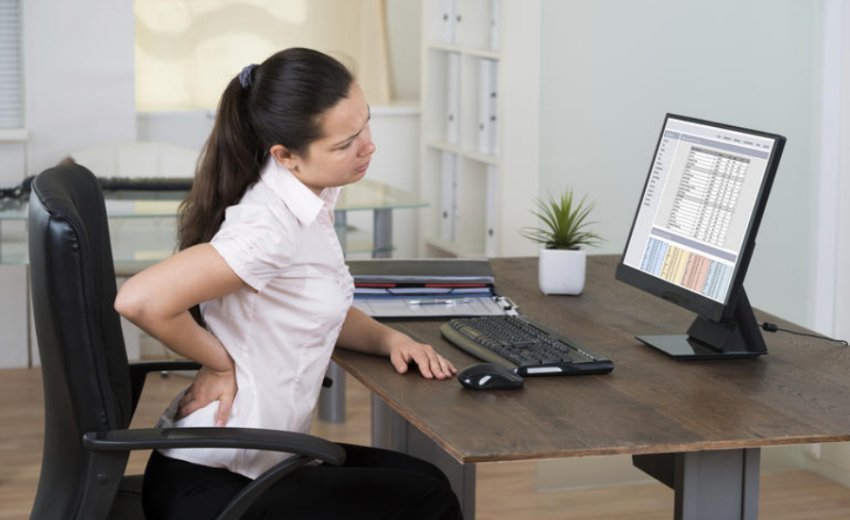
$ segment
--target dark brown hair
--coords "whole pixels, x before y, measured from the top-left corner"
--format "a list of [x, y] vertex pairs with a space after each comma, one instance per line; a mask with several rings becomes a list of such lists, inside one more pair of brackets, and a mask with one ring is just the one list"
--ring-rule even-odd
[[302, 48], [291, 48], [276, 53], [259, 65], [247, 68], [229, 82], [220, 100], [214, 126], [201, 154], [190, 193], [181, 205], [178, 226], [179, 249], [210, 241], [223, 222], [226, 208], [238, 202], [249, 187], [259, 180], [260, 171], [273, 145], [280, 144], [295, 153], [306, 154], [310, 144], [322, 136], [320, 116], [347, 96], [354, 79], [349, 70], [337, 60], [318, 51]]

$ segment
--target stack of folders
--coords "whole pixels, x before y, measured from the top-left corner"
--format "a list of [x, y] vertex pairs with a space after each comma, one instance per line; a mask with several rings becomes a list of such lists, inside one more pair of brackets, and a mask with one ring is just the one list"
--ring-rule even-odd
[[354, 306], [370, 316], [377, 318], [434, 318], [503, 315], [512, 313], [513, 307], [510, 301], [495, 294], [493, 273], [488, 260], [429, 259], [425, 260], [387, 259], [350, 261], [348, 265], [355, 284]]

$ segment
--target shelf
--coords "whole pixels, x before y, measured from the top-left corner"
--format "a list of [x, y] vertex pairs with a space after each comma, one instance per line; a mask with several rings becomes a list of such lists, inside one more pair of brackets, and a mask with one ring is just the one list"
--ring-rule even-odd
[[429, 205], [417, 195], [405, 191], [371, 179], [362, 179], [356, 183], [345, 186], [341, 192], [335, 208], [336, 212], [345, 211], [369, 211], [395, 209], [408, 209], [425, 207]]
[[494, 166], [499, 164], [499, 159], [496, 155], [485, 154], [477, 151], [467, 150], [462, 148], [458, 145], [441, 141], [435, 141], [427, 143], [427, 146], [437, 150], [453, 153], [463, 158], [476, 161]]
[[539, 85], [528, 79], [539, 77], [539, 41], [523, 35], [539, 34], [540, 0], [517, 2], [505, 0], [441, 0], [423, 2], [421, 114], [420, 196], [435, 202], [420, 218], [421, 237], [426, 237], [419, 252], [426, 256], [472, 257], [491, 256], [519, 256], [534, 254], [536, 248], [519, 236], [517, 229], [533, 224], [534, 216], [526, 207], [538, 196], [539, 112]]
[[469, 246], [465, 244], [438, 239], [438, 238], [429, 237], [424, 240], [426, 246], [444, 254], [436, 256], [444, 256], [462, 258], [483, 258], [487, 256], [483, 251], [479, 251], [468, 249]]
[[469, 48], [454, 44], [432, 43], [427, 46], [428, 49], [445, 52], [454, 52], [468, 57], [488, 59], [496, 61], [500, 61], [501, 57], [500, 52], [487, 49]]

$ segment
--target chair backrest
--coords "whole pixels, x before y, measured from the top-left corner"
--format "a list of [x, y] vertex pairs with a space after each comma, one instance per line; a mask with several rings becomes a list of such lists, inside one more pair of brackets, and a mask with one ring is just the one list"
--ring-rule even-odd
[[100, 188], [93, 174], [81, 165], [69, 164], [55, 167], [40, 174], [33, 182], [30, 197], [28, 235], [34, 321], [42, 366], [45, 407], [45, 436], [41, 474], [31, 518], [40, 520], [89, 518], [90, 514], [83, 510], [94, 494], [113, 493], [121, 479], [127, 458], [116, 468], [95, 468], [82, 443], [83, 432], [127, 428], [132, 415], [129, 368], [118, 315], [114, 309], [116, 285], [105, 206]]
[[124, 142], [99, 145], [71, 152], [69, 156], [76, 162], [85, 165], [100, 176], [111, 177], [193, 177], [200, 151], [165, 143], [149, 142]]

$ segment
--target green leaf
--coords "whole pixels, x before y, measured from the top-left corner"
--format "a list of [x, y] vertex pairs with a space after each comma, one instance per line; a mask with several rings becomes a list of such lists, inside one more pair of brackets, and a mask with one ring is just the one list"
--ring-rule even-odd
[[539, 199], [535, 201], [537, 208], [533, 213], [541, 222], [540, 227], [523, 227], [520, 231], [523, 236], [535, 242], [543, 244], [546, 248], [557, 249], [576, 249], [582, 246], [594, 246], [604, 240], [597, 234], [587, 229], [595, 223], [587, 220], [593, 207], [593, 203], [588, 203], [585, 197], [575, 203], [572, 190], [566, 189], [557, 200], [550, 193], [549, 200], [545, 202]]

